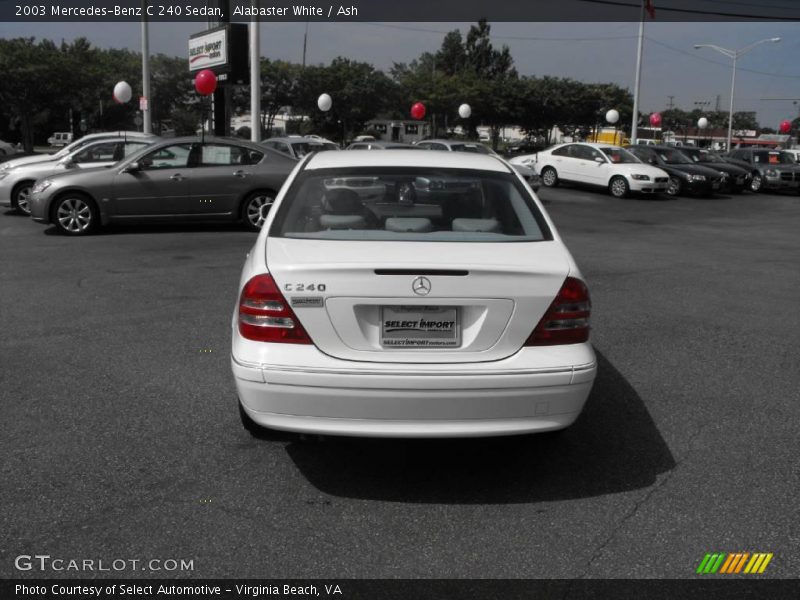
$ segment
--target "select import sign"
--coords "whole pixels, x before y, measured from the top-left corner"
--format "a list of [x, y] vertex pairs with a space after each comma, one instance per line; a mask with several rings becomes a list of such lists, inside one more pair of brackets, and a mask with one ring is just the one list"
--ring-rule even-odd
[[227, 24], [191, 35], [189, 41], [189, 71], [193, 73], [206, 69], [210, 69], [218, 75], [227, 74], [227, 79], [235, 83], [245, 83], [249, 81], [247, 24]]

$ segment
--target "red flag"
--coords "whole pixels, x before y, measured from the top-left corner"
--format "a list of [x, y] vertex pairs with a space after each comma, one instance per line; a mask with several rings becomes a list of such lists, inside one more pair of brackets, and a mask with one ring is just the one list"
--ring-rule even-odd
[[645, 0], [645, 7], [651, 19], [655, 19], [655, 8], [653, 2], [653, 0]]

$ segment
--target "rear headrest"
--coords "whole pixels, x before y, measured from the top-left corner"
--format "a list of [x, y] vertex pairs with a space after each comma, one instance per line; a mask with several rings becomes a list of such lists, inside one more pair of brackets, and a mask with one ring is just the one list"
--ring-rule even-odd
[[330, 213], [335, 214], [357, 214], [363, 210], [363, 205], [357, 193], [350, 189], [344, 188], [326, 189], [323, 205], [324, 209]]

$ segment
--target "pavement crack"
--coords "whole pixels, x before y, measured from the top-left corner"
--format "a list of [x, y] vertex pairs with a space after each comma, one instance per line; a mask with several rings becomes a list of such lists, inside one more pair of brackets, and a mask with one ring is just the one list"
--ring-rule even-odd
[[582, 572], [576, 578], [582, 579], [587, 577], [593, 565], [600, 557], [604, 551], [615, 538], [617, 534], [630, 520], [636, 516], [641, 508], [661, 489], [670, 481], [681, 466], [693, 454], [695, 441], [711, 423], [707, 422], [699, 425], [697, 429], [689, 438], [687, 444], [687, 449], [683, 456], [677, 461], [672, 469], [661, 477], [661, 479], [651, 486], [643, 496], [635, 502], [631, 508], [613, 527], [605, 539], [597, 546], [588, 560]]

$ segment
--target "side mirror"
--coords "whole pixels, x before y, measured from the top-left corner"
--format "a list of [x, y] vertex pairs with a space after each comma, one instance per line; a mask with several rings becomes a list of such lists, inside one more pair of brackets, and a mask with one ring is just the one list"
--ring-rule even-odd
[[601, 165], [604, 164], [605, 164], [605, 160], [601, 157], [600, 158], [599, 156], [594, 158], [594, 161]]
[[121, 170], [121, 173], [134, 173], [140, 171], [141, 169], [139, 162], [135, 161], [129, 164]]
[[651, 156], [648, 160], [648, 163], [652, 165], [657, 165], [658, 163], [657, 159], [656, 158]]
[[65, 159], [61, 159], [58, 163], [59, 165], [65, 168], [73, 168], [76, 166], [76, 162], [71, 158], [63, 158]]

